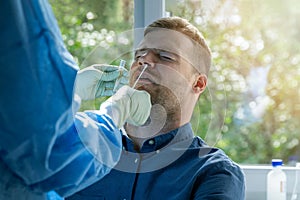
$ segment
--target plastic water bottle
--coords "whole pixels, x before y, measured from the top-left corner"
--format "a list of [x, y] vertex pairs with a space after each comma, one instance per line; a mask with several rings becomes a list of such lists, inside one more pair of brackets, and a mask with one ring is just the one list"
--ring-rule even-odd
[[267, 178], [267, 200], [286, 200], [286, 175], [284, 171], [283, 172], [281, 168], [283, 164], [283, 163], [281, 159], [272, 159], [272, 163], [273, 169], [268, 173]]

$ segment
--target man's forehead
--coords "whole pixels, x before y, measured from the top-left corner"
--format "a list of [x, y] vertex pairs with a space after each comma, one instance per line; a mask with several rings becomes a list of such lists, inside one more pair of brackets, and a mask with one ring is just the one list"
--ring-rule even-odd
[[164, 50], [179, 54], [180, 55], [184, 54], [188, 49], [192, 48], [194, 44], [193, 44], [192, 40], [185, 35], [177, 31], [161, 28], [157, 28], [153, 30], [152, 30], [147, 34], [139, 45], [138, 48], [155, 48]]

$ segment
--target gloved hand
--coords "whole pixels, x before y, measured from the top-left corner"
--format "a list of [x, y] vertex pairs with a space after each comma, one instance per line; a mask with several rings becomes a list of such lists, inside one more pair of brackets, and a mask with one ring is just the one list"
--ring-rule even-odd
[[94, 65], [90, 66], [81, 70], [77, 73], [75, 85], [75, 92], [80, 96], [82, 100], [88, 100], [103, 96], [110, 96], [118, 89], [124, 85], [128, 84], [128, 77], [129, 73], [125, 68], [111, 65], [99, 64]]
[[138, 126], [143, 125], [146, 121], [150, 115], [150, 111], [152, 106], [151, 104], [150, 95], [146, 91], [142, 91], [136, 90], [127, 86], [123, 86], [112, 96], [107, 100], [101, 104], [100, 109], [100, 113], [109, 115], [112, 119], [118, 128], [120, 128], [127, 122], [133, 125]]

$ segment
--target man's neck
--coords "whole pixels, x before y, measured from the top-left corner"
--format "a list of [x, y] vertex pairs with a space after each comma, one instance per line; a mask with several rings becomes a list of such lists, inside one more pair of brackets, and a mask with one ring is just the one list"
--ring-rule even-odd
[[152, 122], [151, 120], [150, 124], [142, 126], [135, 126], [127, 123], [124, 127], [126, 132], [128, 136], [133, 141], [136, 150], [140, 149], [145, 141], [156, 136], [164, 134], [169, 132], [179, 127], [180, 127], [180, 123], [175, 121], [172, 121], [164, 122], [163, 126], [158, 122]]
[[130, 137], [131, 138], [135, 145], [139, 149], [140, 149], [145, 141], [156, 136], [167, 133], [173, 130], [178, 128], [184, 124], [188, 123], [190, 120], [191, 116], [189, 115], [185, 116], [180, 114], [182, 113], [180, 112], [165, 112], [167, 111], [163, 107], [158, 104], [156, 104], [152, 106], [152, 107], [149, 119], [148, 119], [144, 125], [140, 126], [135, 126], [127, 123], [124, 127], [129, 138]]

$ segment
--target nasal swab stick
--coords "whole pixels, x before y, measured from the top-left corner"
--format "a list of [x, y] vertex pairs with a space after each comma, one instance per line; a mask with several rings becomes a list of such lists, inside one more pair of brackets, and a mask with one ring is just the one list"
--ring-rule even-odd
[[145, 64], [143, 69], [139, 75], [137, 79], [132, 87], [132, 88], [136, 88], [135, 87], [137, 83], [141, 77], [141, 76], [148, 66], [148, 64]]

